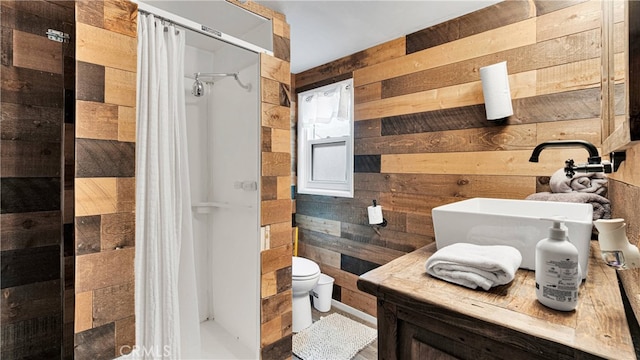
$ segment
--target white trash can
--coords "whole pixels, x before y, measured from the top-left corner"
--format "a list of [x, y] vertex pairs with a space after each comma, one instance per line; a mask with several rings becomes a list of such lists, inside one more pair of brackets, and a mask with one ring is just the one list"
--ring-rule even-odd
[[313, 296], [313, 305], [318, 311], [323, 312], [328, 312], [331, 308], [332, 293], [333, 289], [334, 278], [331, 277], [325, 274], [321, 273], [320, 277], [316, 286], [314, 287], [312, 292]]

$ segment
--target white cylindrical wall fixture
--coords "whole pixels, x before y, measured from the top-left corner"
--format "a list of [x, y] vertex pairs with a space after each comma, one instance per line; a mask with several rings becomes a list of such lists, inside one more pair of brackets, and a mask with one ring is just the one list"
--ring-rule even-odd
[[506, 61], [480, 68], [480, 75], [482, 86], [487, 118], [489, 120], [496, 120], [505, 118], [509, 116], [513, 115], [513, 111], [510, 93], [510, 89]]

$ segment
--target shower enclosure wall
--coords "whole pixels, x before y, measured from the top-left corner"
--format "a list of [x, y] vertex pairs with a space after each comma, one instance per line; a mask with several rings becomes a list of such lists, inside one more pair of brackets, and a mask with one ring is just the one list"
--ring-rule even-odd
[[[184, 62], [184, 82], [189, 178], [191, 190], [194, 255], [197, 308], [200, 324], [200, 350], [186, 351], [199, 359], [254, 359], [260, 357], [260, 254], [261, 249], [260, 202], [261, 127], [260, 118], [260, 53], [271, 55], [272, 42], [271, 21], [246, 11], [227, 2], [213, 1], [164, 1], [139, 2], [139, 7], [185, 27], [186, 43]], [[193, 313], [193, 304], [181, 305], [179, 313]]]
[[[229, 350], [238, 357], [259, 357], [259, 275], [260, 271], [259, 176], [260, 159], [259, 114], [259, 54], [227, 44], [217, 44], [215, 51], [189, 44], [188, 39], [185, 61], [185, 90], [190, 174], [193, 209], [194, 241], [198, 306], [204, 355], [214, 356], [214, 352], [231, 345], [236, 349]], [[236, 73], [243, 84], [251, 84], [251, 90], [243, 89], [232, 76], [203, 78], [204, 95], [197, 97], [192, 94], [194, 73]], [[215, 43], [215, 39], [201, 39]], [[192, 34], [194, 38], [204, 36]]]

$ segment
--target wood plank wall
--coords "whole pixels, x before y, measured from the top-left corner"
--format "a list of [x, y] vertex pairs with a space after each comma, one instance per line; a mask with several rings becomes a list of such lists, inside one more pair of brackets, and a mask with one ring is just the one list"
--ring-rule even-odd
[[73, 180], [69, 175], [69, 165], [73, 166], [73, 101], [74, 81], [74, 49], [73, 40], [69, 43], [59, 43], [47, 39], [47, 29], [56, 29], [73, 35], [74, 19], [73, 3], [2, 1], [1, 6], [2, 17], [1, 96], [2, 100], [1, 141], [1, 204], [0, 226], [2, 275], [0, 359], [45, 358], [50, 359], [71, 358], [73, 345], [73, 246], [68, 240], [73, 236], [73, 215], [69, 200], [72, 195]]
[[[627, 224], [627, 236], [631, 243], [640, 247], [640, 214], [638, 205], [640, 201], [640, 161], [640, 143], [636, 141], [636, 144], [626, 149], [626, 160], [622, 162], [618, 171], [608, 176], [613, 180], [609, 185], [609, 195], [612, 205], [612, 218], [623, 218]], [[632, 337], [640, 336], [640, 269], [636, 269], [617, 272], [638, 324], [635, 329], [631, 327]], [[640, 65], [640, 51], [629, 51], [629, 68], [627, 72], [632, 79], [632, 67]], [[618, 116], [617, 118], [626, 118], [635, 124], [635, 130], [638, 130], [637, 108], [627, 108], [623, 116]], [[640, 86], [638, 79], [634, 79], [632, 83], [628, 84], [628, 98], [638, 97], [638, 90]], [[634, 10], [627, 11], [629, 21], [638, 21], [634, 13], [640, 11], [640, 6], [628, 2], [627, 6], [633, 6]], [[629, 32], [629, 47], [638, 46], [638, 33]], [[640, 356], [640, 342], [635, 342], [636, 354]], [[630, 129], [632, 139], [637, 138], [633, 129]], [[616, 62], [615, 67], [623, 66], [623, 70], [627, 63], [621, 64]], [[615, 37], [624, 37], [620, 33], [614, 33]]]
[[76, 2], [77, 48], [76, 109], [75, 210], [75, 359], [111, 359], [128, 352], [135, 343], [134, 300], [135, 174], [135, 122], [137, 43], [137, 5], [126, 0], [82, 0]]
[[271, 20], [273, 24], [273, 56], [261, 54], [261, 144], [261, 225], [266, 238], [266, 246], [261, 252], [261, 311], [260, 342], [262, 359], [290, 359], [292, 355], [292, 300], [291, 279], [292, 233], [291, 166], [291, 118], [290, 107], [291, 103], [290, 44], [290, 29], [284, 16], [261, 5], [250, 1], [243, 3], [233, 0], [228, 1]]
[[[375, 298], [356, 290], [357, 275], [435, 240], [430, 210], [437, 206], [474, 197], [489, 197], [521, 199], [547, 186], [549, 176], [571, 158], [586, 162], [585, 150], [546, 150], [537, 165], [527, 161], [535, 144], [548, 140], [583, 139], [601, 146], [600, 53], [601, 1], [530, 1], [508, 0], [461, 17], [422, 30], [295, 75], [296, 92], [352, 76], [355, 84], [355, 164], [355, 198], [349, 199], [296, 194], [296, 205], [301, 254], [320, 263], [322, 271], [336, 278], [335, 299], [373, 315], [377, 312]], [[478, 68], [507, 60], [514, 110], [514, 114], [503, 125], [486, 120]], [[389, 224], [385, 229], [367, 226], [366, 208], [374, 198], [382, 205]], [[622, 26], [622, 6], [616, 5], [616, 29]], [[622, 59], [623, 42], [616, 42], [616, 60]], [[615, 77], [624, 77], [623, 71]]]

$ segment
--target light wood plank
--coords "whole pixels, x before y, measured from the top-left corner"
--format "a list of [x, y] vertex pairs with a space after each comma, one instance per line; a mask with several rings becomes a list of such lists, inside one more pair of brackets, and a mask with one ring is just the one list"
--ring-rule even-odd
[[[134, 260], [135, 248], [132, 247], [118, 250], [108, 251], [76, 256], [76, 269], [75, 288], [77, 293], [128, 283], [134, 281]], [[117, 276], [114, 276], [114, 269], [117, 269]]]
[[514, 150], [533, 147], [537, 144], [536, 139], [536, 124], [529, 124], [525, 125], [514, 125], [506, 127], [489, 127], [460, 130], [438, 131], [399, 135], [393, 135], [360, 139], [356, 139], [354, 143], [354, 151], [355, 155], [370, 154], [387, 154], [439, 152], [474, 151]]
[[272, 272], [265, 273], [261, 275], [261, 298], [265, 298], [277, 294], [277, 277], [275, 271], [270, 271]]
[[293, 246], [292, 235], [292, 226], [290, 218], [283, 222], [277, 223], [273, 223], [269, 225], [269, 233], [270, 243], [271, 247], [277, 247], [285, 245], [289, 245]]
[[271, 249], [265, 250], [260, 253], [260, 257], [262, 266], [262, 273], [265, 274], [284, 268], [291, 265], [291, 254], [293, 249], [292, 245], [288, 244], [286, 245], [277, 247], [277, 248], [272, 247]]
[[541, 155], [539, 164], [527, 162], [532, 151], [520, 151], [470, 152], [429, 154], [431, 153], [416, 154], [382, 155], [381, 173], [443, 174], [501, 175], [508, 173], [529, 176], [549, 176], [564, 165], [565, 160], [572, 158], [578, 162], [586, 162], [588, 155], [584, 149], [563, 149], [559, 150], [547, 150]]
[[343, 289], [348, 289], [352, 291], [358, 291], [357, 285], [358, 275], [353, 274], [346, 271], [342, 270], [338, 267], [322, 264], [321, 267], [321, 271], [326, 274], [334, 278], [335, 284], [339, 286]]
[[262, 102], [261, 107], [261, 122], [262, 126], [280, 129], [287, 130], [291, 128], [291, 112], [290, 108], [283, 106]]
[[100, 139], [107, 140], [113, 140], [118, 139], [119, 125], [118, 106], [114, 105], [95, 102], [76, 100], [76, 138]]
[[600, 133], [601, 119], [596, 118], [594, 119], [586, 119], [562, 121], [548, 122], [540, 123], [536, 124], [537, 143], [550, 140], [566, 140], [579, 139], [587, 141], [599, 147], [601, 144], [600, 140], [601, 136]]
[[290, 63], [266, 54], [262, 53], [260, 57], [261, 65], [261, 76], [270, 79], [275, 80], [281, 83], [286, 84], [290, 84], [291, 80], [290, 69]]
[[[299, 246], [298, 256], [308, 258], [316, 262], [322, 267], [324, 266], [339, 269], [341, 261], [340, 257], [340, 253], [315, 246], [306, 243], [301, 241], [298, 246]], [[334, 275], [328, 274], [332, 276]]]
[[290, 39], [290, 27], [288, 23], [286, 22], [284, 18], [278, 17], [274, 17], [272, 20], [273, 35], [280, 36], [284, 38]]
[[419, 71], [502, 51], [536, 43], [535, 35], [536, 19], [533, 18], [450, 42], [395, 59], [354, 71], [354, 85], [359, 86]]
[[75, 333], [78, 333], [92, 328], [93, 316], [92, 291], [86, 291], [84, 292], [76, 293], [75, 298], [75, 317], [74, 321]]
[[578, 90], [600, 86], [601, 76], [600, 71], [601, 63], [600, 58], [596, 58], [583, 61], [570, 63], [541, 69], [537, 70], [536, 85], [536, 95], [556, 93], [564, 91]]
[[44, 33], [41, 35], [37, 35], [13, 29], [13, 66], [20, 67], [52, 73], [62, 74], [63, 70], [62, 47], [62, 43], [49, 40]]
[[132, 107], [136, 106], [136, 71], [125, 71], [113, 68], [107, 67], [105, 69], [105, 103], [121, 105]]
[[323, 219], [306, 215], [296, 214], [296, 223], [302, 228], [309, 230], [323, 233], [339, 237], [341, 235], [340, 226], [340, 222], [338, 221]]
[[268, 321], [261, 324], [260, 329], [260, 338], [261, 347], [274, 343], [282, 337], [281, 329], [282, 325], [282, 317], [275, 317]]
[[117, 140], [125, 142], [136, 142], [136, 108], [127, 106], [118, 106], [118, 135]]
[[341, 293], [341, 302], [364, 312], [370, 315], [375, 316], [377, 315], [377, 301], [375, 297], [360, 291], [355, 291], [348, 289], [343, 289]]
[[637, 167], [640, 162], [640, 144], [636, 144], [626, 150], [626, 160], [621, 163], [620, 167], [617, 172], [608, 175], [613, 179], [638, 187], [640, 187], [640, 172]]
[[592, 0], [587, 2], [542, 15], [537, 18], [536, 31], [536, 37], [538, 42], [560, 37], [571, 34], [600, 27], [601, 14], [601, 0]]
[[377, 264], [384, 264], [405, 254], [405, 252], [395, 250], [383, 247], [346, 239], [302, 229], [300, 229], [300, 239], [307, 244], [354, 257]]
[[355, 86], [354, 93], [354, 103], [361, 103], [376, 100], [382, 99], [382, 82], [376, 82], [374, 83], [368, 84], [356, 87]]
[[406, 37], [403, 36], [398, 38], [359, 52], [344, 57], [327, 64], [319, 66], [295, 75], [296, 89], [304, 89], [318, 86], [325, 81], [332, 79], [336, 80], [340, 77], [345, 75], [350, 77], [350, 73], [360, 68], [365, 68], [372, 65], [383, 63], [389, 60], [403, 57], [406, 52]]
[[[400, 115], [480, 104], [484, 103], [484, 98], [482, 92], [482, 85], [480, 81], [468, 83], [384, 99], [355, 105], [355, 120], [361, 120]], [[535, 95], [536, 71], [527, 72], [509, 75], [509, 80], [512, 99], [525, 98]]]
[[291, 156], [289, 151], [285, 152], [263, 152], [261, 162], [262, 166], [261, 170], [262, 172], [261, 176], [286, 176], [290, 175], [291, 171]]
[[277, 184], [276, 187], [277, 195], [277, 199], [285, 199], [290, 200], [291, 198], [291, 180], [290, 176], [278, 176], [276, 180]]
[[81, 23], [77, 23], [76, 30], [76, 59], [80, 61], [91, 63], [128, 71], [135, 73], [137, 65], [137, 38], [123, 35], [107, 30], [91, 26]]
[[288, 290], [273, 296], [266, 298], [262, 298], [261, 311], [261, 323], [265, 323], [277, 317], [282, 316], [292, 308], [292, 290], [290, 289]]
[[271, 152], [276, 152], [287, 153], [291, 152], [291, 130], [275, 129], [275, 128], [271, 130]]
[[117, 183], [116, 178], [75, 178], [75, 208], [76, 216], [83, 216], [113, 213], [117, 212]]
[[135, 38], [137, 35], [137, 18], [138, 14], [137, 9], [137, 3], [126, 0], [111, 0], [104, 2], [104, 28], [108, 30], [129, 36]]
[[264, 77], [261, 77], [261, 101], [266, 102], [271, 104], [280, 105], [280, 84], [278, 81]]

